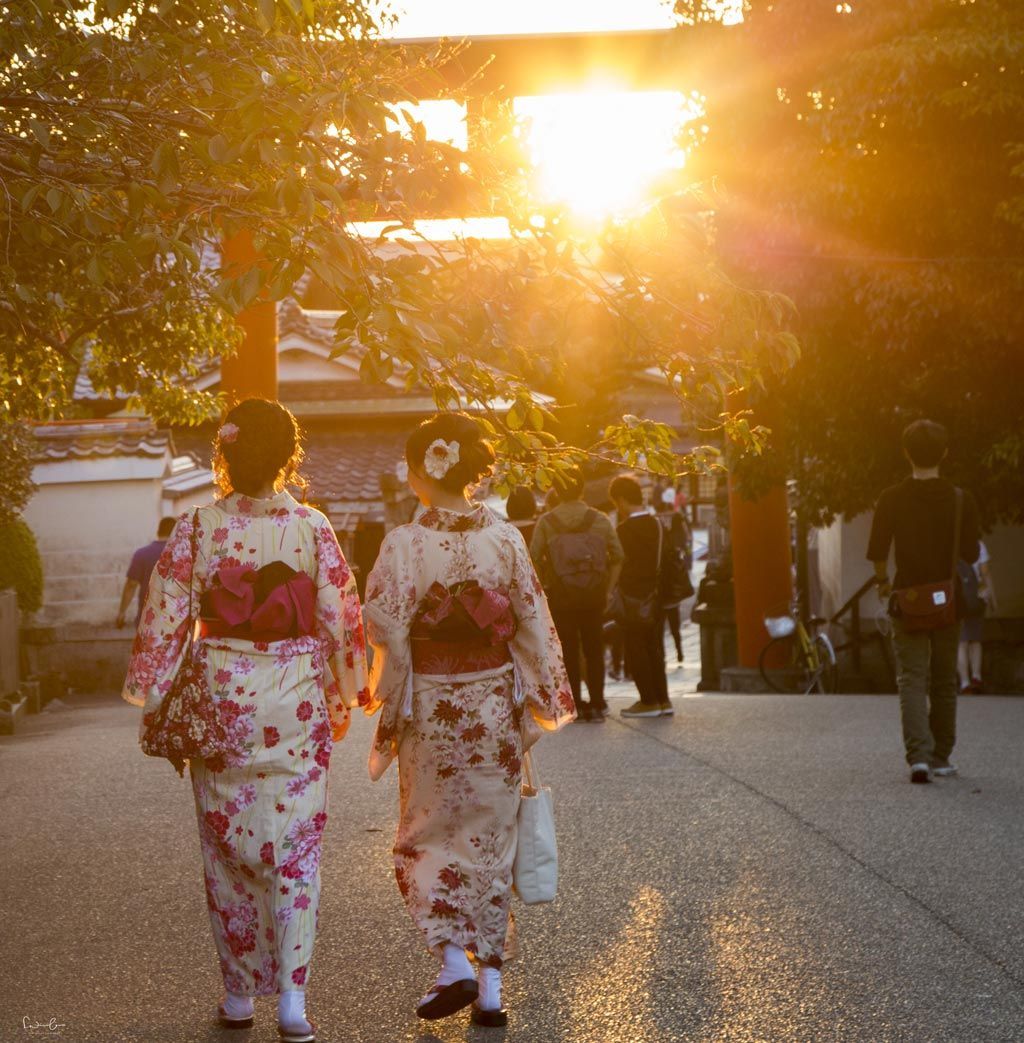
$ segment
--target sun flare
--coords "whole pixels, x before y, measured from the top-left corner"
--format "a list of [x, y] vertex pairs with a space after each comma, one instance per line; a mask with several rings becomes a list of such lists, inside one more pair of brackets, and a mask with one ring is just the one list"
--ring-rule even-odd
[[685, 165], [685, 151], [678, 138], [683, 125], [701, 114], [695, 101], [676, 91], [638, 91], [595, 89], [590, 91], [516, 98], [515, 112], [526, 119], [525, 131], [528, 149], [535, 166], [535, 188], [541, 199], [564, 204], [582, 218], [595, 219], [627, 213], [642, 206], [661, 177]]

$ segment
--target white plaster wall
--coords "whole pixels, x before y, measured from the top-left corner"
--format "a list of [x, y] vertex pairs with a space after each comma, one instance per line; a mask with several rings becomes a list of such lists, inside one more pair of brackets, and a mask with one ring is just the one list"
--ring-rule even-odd
[[[822, 594], [822, 616], [830, 616], [842, 606], [873, 573], [873, 567], [866, 557], [872, 515], [868, 511], [848, 520], [837, 519], [830, 527], [819, 530], [819, 565]], [[882, 607], [875, 592], [868, 592], [861, 601], [861, 617], [869, 622]]]
[[278, 358], [278, 377], [280, 382], [328, 382], [333, 383], [359, 380], [358, 374], [337, 362], [316, 357], [305, 350], [282, 350]]
[[999, 617], [1024, 617], [1024, 526], [998, 526], [982, 537], [991, 557], [990, 566], [992, 582], [997, 598]]
[[108, 481], [51, 482], [39, 475], [49, 464], [36, 468], [40, 487], [25, 511], [25, 518], [35, 534], [41, 552], [44, 574], [44, 606], [36, 620], [42, 624], [86, 623], [98, 625], [114, 621], [125, 574], [133, 551], [154, 538], [161, 514], [162, 483], [160, 477], [136, 478]]

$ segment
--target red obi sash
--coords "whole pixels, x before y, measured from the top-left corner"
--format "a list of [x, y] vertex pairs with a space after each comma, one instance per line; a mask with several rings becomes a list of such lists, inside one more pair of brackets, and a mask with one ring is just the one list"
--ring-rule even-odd
[[422, 674], [462, 674], [499, 668], [512, 661], [508, 643], [517, 631], [509, 597], [503, 591], [483, 589], [476, 580], [445, 587], [439, 581], [432, 584], [420, 604], [410, 630], [413, 671]]
[[317, 588], [310, 576], [276, 560], [257, 570], [249, 565], [222, 568], [216, 574], [214, 586], [203, 594], [201, 601], [201, 634], [205, 637], [238, 637], [253, 641], [268, 642], [307, 635], [313, 633]]

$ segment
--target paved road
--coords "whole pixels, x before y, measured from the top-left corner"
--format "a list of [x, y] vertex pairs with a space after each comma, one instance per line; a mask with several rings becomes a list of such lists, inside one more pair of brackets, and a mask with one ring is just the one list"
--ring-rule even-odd
[[[677, 696], [675, 719], [576, 725], [544, 744], [539, 765], [555, 793], [561, 840], [562, 894], [554, 906], [521, 911], [522, 956], [505, 977], [512, 1022], [507, 1031], [473, 1029], [464, 1016], [426, 1027], [411, 1012], [435, 971], [404, 913], [390, 873], [389, 850], [395, 822], [396, 778], [371, 786], [364, 767], [370, 727], [360, 720], [332, 764], [332, 812], [326, 841], [322, 925], [310, 988], [310, 1007], [326, 1043], [674, 1043], [684, 1041], [825, 1041], [982, 1043], [1024, 1040], [1023, 699], [973, 698], [961, 704], [961, 778], [912, 788], [902, 768], [893, 697], [687, 696]], [[138, 712], [108, 696], [33, 719], [21, 735], [0, 739], [2, 933], [0, 937], [0, 1040], [268, 1042], [276, 1038], [272, 1005], [261, 1000], [252, 1033], [222, 1033], [210, 1018], [220, 987], [205, 911], [190, 793], [166, 765], [144, 759], [133, 744]], [[24, 1018], [63, 1023], [60, 1033], [23, 1031]], [[675, 690], [690, 687], [682, 670]]]

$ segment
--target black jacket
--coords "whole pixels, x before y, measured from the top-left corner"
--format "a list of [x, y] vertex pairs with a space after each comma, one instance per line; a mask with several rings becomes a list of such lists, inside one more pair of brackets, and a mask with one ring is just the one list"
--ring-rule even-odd
[[625, 595], [643, 597], [649, 594], [656, 588], [658, 580], [658, 556], [659, 538], [664, 539], [661, 523], [652, 515], [646, 514], [641, 516], [629, 517], [618, 525], [617, 532], [624, 551], [624, 559], [618, 584]]

